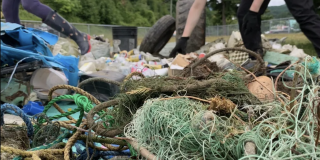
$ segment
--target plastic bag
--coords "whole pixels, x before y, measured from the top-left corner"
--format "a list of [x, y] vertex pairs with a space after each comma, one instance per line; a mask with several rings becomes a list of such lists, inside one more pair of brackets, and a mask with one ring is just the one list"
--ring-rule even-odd
[[54, 56], [60, 53], [62, 55], [68, 56], [72, 55], [76, 57], [80, 56], [81, 55], [78, 48], [79, 48], [78, 46], [73, 40], [60, 37], [59, 38], [58, 42], [54, 45], [52, 52]]
[[94, 59], [99, 59], [101, 57], [110, 57], [110, 46], [109, 41], [108, 39], [104, 40], [107, 42], [102, 42], [97, 40], [91, 39], [90, 42], [92, 47], [91, 51], [93, 55], [96, 58]]

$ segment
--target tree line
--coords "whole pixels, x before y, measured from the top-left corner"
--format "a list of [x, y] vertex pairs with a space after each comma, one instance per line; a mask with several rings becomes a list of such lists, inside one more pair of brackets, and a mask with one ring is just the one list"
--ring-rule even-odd
[[[160, 18], [165, 15], [171, 14], [171, 1], [172, 3], [172, 13], [175, 18], [176, 2], [179, 0], [39, 0], [43, 3], [49, 6], [71, 22], [102, 24], [120, 25], [129, 26], [143, 26], [150, 27]], [[206, 13], [206, 22], [208, 26], [232, 24], [237, 23], [236, 14], [240, 0], [211, 0], [207, 2]], [[285, 5], [281, 7], [270, 7], [263, 16], [262, 19], [265, 20], [275, 18], [282, 18], [290, 16], [290, 14]], [[20, 18], [26, 20], [37, 20], [39, 19], [23, 10], [22, 6], [20, 6]], [[314, 1], [316, 6], [320, 6], [320, 1]]]

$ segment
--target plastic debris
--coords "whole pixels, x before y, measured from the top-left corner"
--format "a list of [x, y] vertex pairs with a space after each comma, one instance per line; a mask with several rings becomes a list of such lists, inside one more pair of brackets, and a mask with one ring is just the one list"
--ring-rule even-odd
[[22, 110], [28, 115], [31, 116], [33, 116], [42, 112], [43, 112], [44, 108], [43, 104], [40, 102], [35, 102], [29, 101], [23, 108]]

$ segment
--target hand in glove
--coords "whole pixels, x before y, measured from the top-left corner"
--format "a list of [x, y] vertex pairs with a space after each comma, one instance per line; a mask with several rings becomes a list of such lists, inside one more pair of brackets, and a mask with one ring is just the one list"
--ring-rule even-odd
[[178, 53], [184, 54], [185, 56], [186, 52], [187, 42], [189, 38], [190, 37], [181, 37], [177, 43], [175, 47], [171, 52], [169, 56], [170, 57], [175, 57], [177, 54]]
[[245, 35], [249, 35], [251, 33], [256, 30], [259, 30], [260, 29], [258, 16], [260, 15], [256, 12], [250, 11], [244, 16], [243, 20], [242, 29]]

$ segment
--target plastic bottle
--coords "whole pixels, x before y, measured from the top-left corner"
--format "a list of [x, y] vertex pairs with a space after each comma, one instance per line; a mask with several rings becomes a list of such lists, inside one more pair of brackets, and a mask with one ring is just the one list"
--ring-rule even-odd
[[162, 62], [153, 61], [149, 61], [148, 64], [151, 65], [163, 65]]
[[115, 62], [117, 63], [121, 63], [119, 64], [124, 63], [128, 61], [123, 57], [117, 57], [116, 59], [115, 57]]
[[160, 61], [160, 58], [156, 57], [153, 56], [149, 53], [140, 52], [140, 53], [146, 61]]
[[107, 64], [113, 61], [112, 60], [111, 58], [107, 58], [106, 62], [104, 63], [108, 63]]
[[127, 51], [125, 50], [124, 50], [120, 52], [120, 56], [126, 58], [130, 57], [129, 56]]
[[126, 75], [130, 74], [131, 70], [131, 67], [128, 65], [123, 65], [119, 67], [120, 70], [122, 74]]
[[138, 65], [143, 66], [145, 64], [147, 64], [147, 61], [143, 59], [139, 61], [138, 64]]
[[114, 71], [117, 72], [121, 72], [119, 66], [120, 68], [120, 64], [118, 63], [111, 62], [107, 64], [104, 70]]
[[145, 67], [149, 67], [147, 68], [154, 70], [161, 69], [164, 67], [161, 65], [144, 65]]
[[113, 58], [115, 59], [121, 55], [118, 54], [114, 54]]
[[142, 71], [142, 74], [147, 77], [151, 77], [156, 75], [155, 71], [148, 68], [144, 68]]
[[140, 72], [145, 68], [147, 67], [143, 66], [147, 63], [146, 62], [145, 60], [142, 60], [138, 62], [133, 62], [131, 66], [131, 72]]
[[134, 50], [130, 50], [132, 51], [129, 51], [127, 55], [128, 57], [132, 55], [134, 55]]
[[129, 61], [132, 62], [140, 62], [138, 61], [142, 60], [142, 55], [133, 55], [129, 57]]
[[102, 70], [106, 67], [106, 63], [104, 63], [108, 60], [107, 59], [106, 57], [101, 57], [95, 61], [95, 65], [97, 70]]
[[79, 70], [81, 71], [89, 74], [90, 73], [96, 72], [97, 71], [95, 66], [94, 62], [87, 62], [89, 63], [85, 63]]
[[137, 49], [133, 49], [133, 54], [136, 55], [140, 54], [140, 51]]

